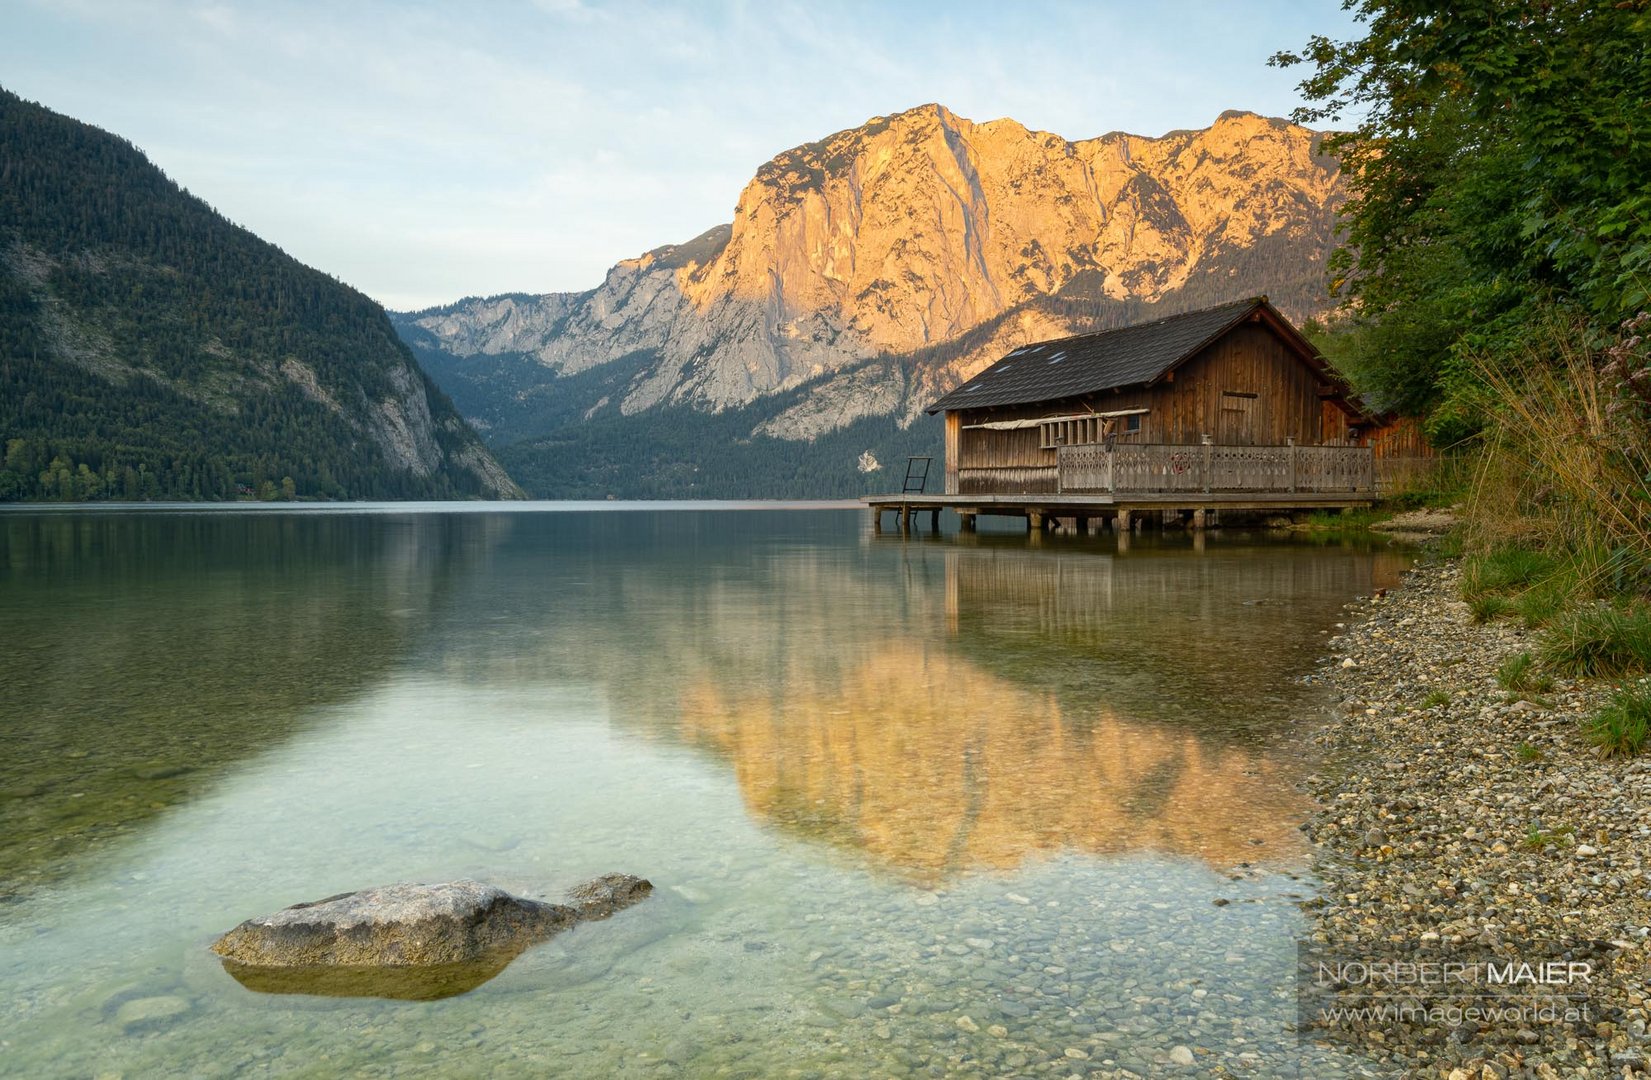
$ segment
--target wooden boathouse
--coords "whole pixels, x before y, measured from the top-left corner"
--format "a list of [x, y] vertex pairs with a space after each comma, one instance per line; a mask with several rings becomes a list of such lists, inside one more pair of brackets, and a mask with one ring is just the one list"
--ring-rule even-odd
[[1351, 399], [1347, 385], [1314, 346], [1262, 296], [1121, 328], [1028, 345], [1015, 350], [928, 407], [928, 413], [944, 412], [944, 491], [866, 496], [878, 529], [885, 511], [896, 510], [905, 529], [917, 512], [954, 508], [970, 530], [978, 514], [1022, 515], [1033, 530], [1065, 517], [1078, 527], [1107, 519], [1122, 530], [1139, 523], [1143, 512], [1163, 513], [1202, 527], [1210, 510], [1286, 511], [1370, 505], [1375, 497], [1375, 468], [1366, 438], [1380, 423]]

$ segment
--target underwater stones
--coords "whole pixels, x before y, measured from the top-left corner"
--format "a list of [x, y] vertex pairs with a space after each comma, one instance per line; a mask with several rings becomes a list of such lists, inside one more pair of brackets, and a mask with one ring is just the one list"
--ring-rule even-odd
[[121, 1003], [115, 1013], [114, 1020], [124, 1033], [137, 1034], [162, 1028], [190, 1012], [192, 1008], [190, 1001], [175, 995], [160, 995], [126, 1000]]
[[196, 771], [194, 766], [183, 764], [156, 764], [133, 769], [131, 774], [139, 779], [149, 781], [158, 781], [174, 779], [181, 777]]
[[400, 883], [346, 893], [296, 905], [243, 922], [211, 945], [227, 971], [249, 989], [263, 992], [382, 997], [429, 1000], [465, 992], [495, 976], [524, 950], [583, 920], [603, 918], [645, 897], [652, 889], [646, 880], [612, 873], [577, 887], [570, 894], [574, 907], [519, 898], [490, 885], [468, 879], [436, 884]]

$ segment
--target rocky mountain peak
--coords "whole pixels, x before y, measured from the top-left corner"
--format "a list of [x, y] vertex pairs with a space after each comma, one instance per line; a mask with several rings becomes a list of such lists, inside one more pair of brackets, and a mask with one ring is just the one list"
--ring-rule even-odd
[[570, 376], [630, 356], [652, 360], [590, 407], [630, 414], [673, 403], [715, 412], [809, 385], [824, 394], [833, 376], [876, 359], [920, 354], [930, 359], [871, 387], [862, 371], [825, 408], [796, 406], [766, 425], [766, 433], [809, 438], [871, 411], [911, 419], [921, 412], [920, 396], [943, 391], [1024, 334], [1057, 336], [1088, 320], [1156, 304], [1158, 314], [1264, 292], [1295, 318], [1325, 307], [1322, 263], [1334, 244], [1334, 210], [1342, 195], [1335, 164], [1320, 154], [1318, 134], [1285, 121], [1241, 111], [1224, 112], [1208, 127], [1149, 137], [1120, 132], [1075, 141], [1004, 118], [978, 123], [932, 103], [885, 116], [784, 151], [759, 168], [739, 196], [731, 223], [617, 264], [596, 291], [547, 297], [542, 318], [514, 310], [508, 320], [478, 300], [474, 320], [511, 333], [487, 335], [463, 327], [461, 312], [414, 320], [456, 356], [527, 352], [550, 378]]

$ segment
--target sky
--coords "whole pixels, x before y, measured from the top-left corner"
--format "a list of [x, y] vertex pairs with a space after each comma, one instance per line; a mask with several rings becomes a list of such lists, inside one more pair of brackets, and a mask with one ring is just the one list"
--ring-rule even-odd
[[1332, 0], [859, 3], [471, 0], [196, 2], [192, 0], [0, 0], [0, 87], [131, 140], [173, 179], [239, 224], [394, 309], [411, 310], [475, 295], [591, 289], [616, 262], [730, 220], [739, 193], [760, 165], [784, 149], [930, 101], [977, 122], [1005, 116], [1076, 141], [1119, 129], [1146, 136], [1209, 125], [1226, 108], [1283, 116], [1302, 102], [1295, 87], [1306, 71], [1268, 68], [1268, 55], [1303, 45], [1311, 34], [1357, 38], [1358, 25]]

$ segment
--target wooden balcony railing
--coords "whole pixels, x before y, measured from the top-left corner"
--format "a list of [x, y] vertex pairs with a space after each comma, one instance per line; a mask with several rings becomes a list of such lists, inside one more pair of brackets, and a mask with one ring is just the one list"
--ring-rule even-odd
[[1235, 492], [1294, 493], [1372, 492], [1375, 488], [1371, 450], [1366, 447], [1317, 446], [1117, 445], [1110, 449], [1100, 444], [1058, 447], [1056, 489], [1063, 493], [1200, 493]]

